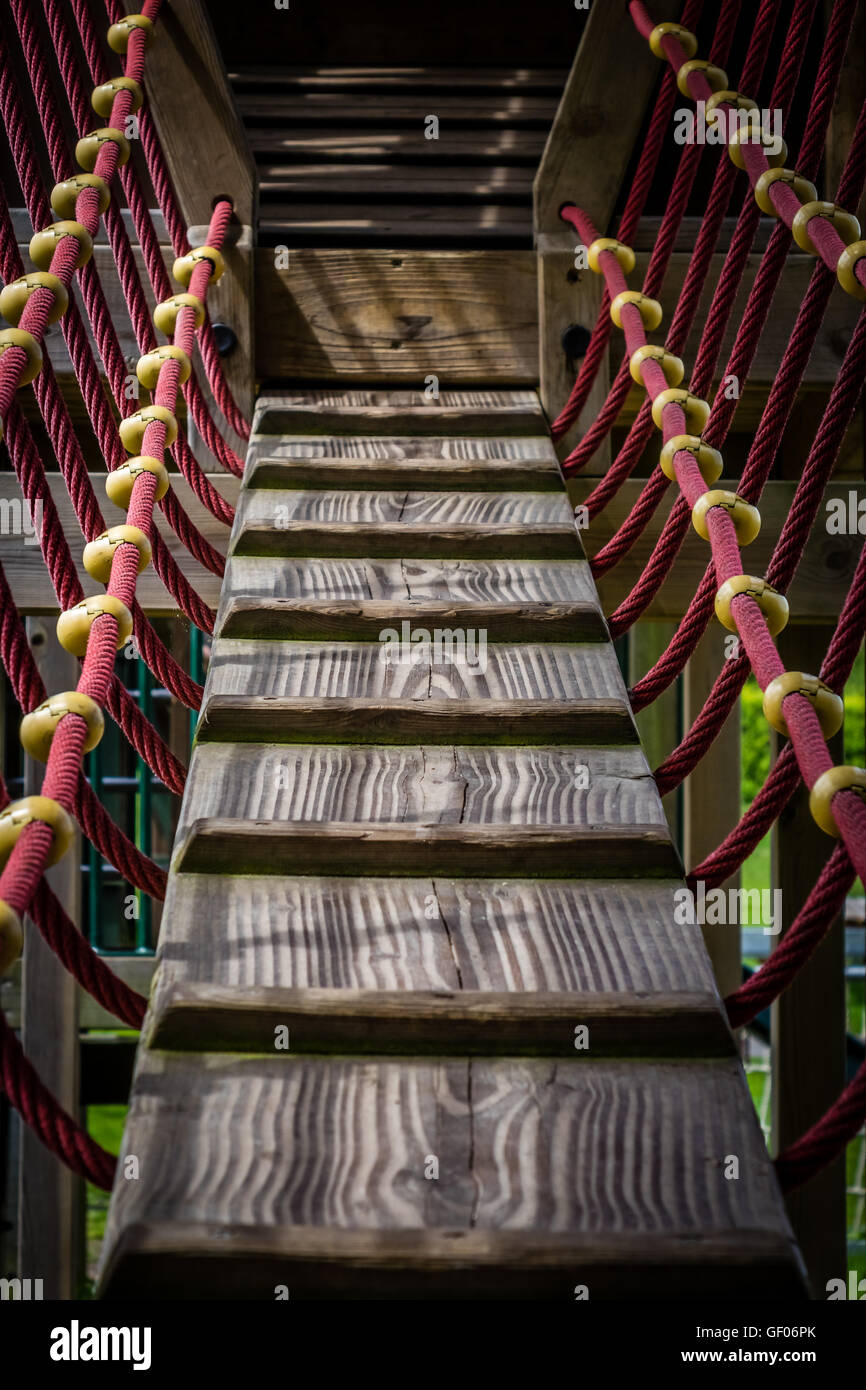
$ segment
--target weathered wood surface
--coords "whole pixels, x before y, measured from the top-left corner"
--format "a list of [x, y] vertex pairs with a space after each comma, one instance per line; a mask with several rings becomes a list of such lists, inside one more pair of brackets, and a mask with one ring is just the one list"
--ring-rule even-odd
[[[748, 1290], [751, 1297], [802, 1296], [798, 1258], [780, 1210], [757, 1121], [736, 1062], [377, 1060], [180, 1056], [149, 1052], [141, 1058], [128, 1124], [141, 1164], [142, 1180], [118, 1184], [107, 1234], [103, 1283], [109, 1296], [213, 1296], [231, 1287], [234, 1296], [274, 1298], [274, 1283], [287, 1283], [291, 1297], [417, 1296], [421, 1293], [575, 1298], [575, 1284], [586, 1284], [589, 1297], [695, 1297]], [[726, 1154], [742, 1156], [738, 1182], [725, 1178]], [[658, 1137], [655, 1153], [646, 1150], [647, 1129]], [[426, 1180], [432, 1155], [439, 1178]]]
[[[536, 269], [532, 251], [423, 251], [295, 249], [288, 231], [289, 259], [284, 269], [270, 250], [261, 250], [256, 259], [258, 309], [257, 368], [262, 376], [317, 380], [356, 378], [422, 383], [431, 374], [444, 382], [477, 382], [534, 385], [537, 380]], [[402, 182], [405, 173], [400, 168], [394, 176]]]
[[[462, 1288], [454, 1262], [437, 1243], [446, 1225], [479, 1246], [459, 1261], [492, 1296], [507, 1296], [518, 1248], [524, 1253], [523, 1285], [549, 1297], [559, 1286], [565, 1249], [592, 1268], [598, 1296], [615, 1291], [605, 1267], [662, 1268], [685, 1290], [697, 1239], [708, 1287], [733, 1287], [746, 1267], [800, 1286], [796, 1256], [697, 927], [682, 925], [682, 870], [635, 727], [564, 489], [494, 493], [473, 480], [500, 461], [490, 439], [531, 441], [531, 460], [553, 464], [534, 392], [452, 392], [431, 406], [417, 393], [318, 390], [262, 400], [233, 535], [198, 735], [185, 791], [155, 980], [124, 1147], [143, 1162], [137, 1193], [116, 1189], [103, 1278], [109, 1295], [150, 1288], [155, 1267], [170, 1272], [181, 1249], [203, 1270], [199, 1291], [218, 1292], [229, 1267], [257, 1288], [274, 1249], [308, 1295], [388, 1291], [399, 1266], [403, 1293], [420, 1289], [401, 1232], [416, 1236], [427, 1287]], [[461, 487], [373, 489], [315, 481], [316, 461], [363, 460], [367, 440], [390, 468], [463, 457], [474, 466]], [[463, 530], [498, 536], [499, 558], [438, 558], [442, 538]], [[529, 536], [568, 534], [570, 559], [519, 558]], [[437, 1185], [403, 1171], [407, 1143], [441, 1163]], [[240, 552], [269, 526], [289, 552], [252, 556]], [[728, 1183], [723, 1164], [731, 1151], [751, 1164], [748, 1185]], [[281, 489], [278, 460], [304, 463], [305, 485]], [[380, 1255], [361, 1275], [363, 1233], [375, 1230]], [[319, 1208], [307, 1181], [312, 1162], [330, 1191]], [[229, 1239], [227, 1267], [213, 1261], [215, 1224]], [[350, 1134], [338, 1116], [362, 1106], [361, 1133]], [[329, 532], [343, 549], [304, 558]], [[226, 1184], [196, 1174], [243, 1173]], [[287, 1028], [287, 1055], [269, 1056]], [[248, 1212], [248, 1181], [263, 1198]], [[181, 1154], [166, 1184], [168, 1153]]]

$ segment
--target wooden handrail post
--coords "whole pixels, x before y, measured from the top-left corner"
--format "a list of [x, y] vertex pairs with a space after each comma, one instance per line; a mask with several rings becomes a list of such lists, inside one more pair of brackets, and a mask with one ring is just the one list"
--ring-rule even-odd
[[227, 271], [208, 292], [208, 305], [212, 321], [225, 323], [233, 331], [237, 342], [223, 361], [226, 376], [240, 409], [250, 417], [254, 395], [253, 287], [257, 192], [255, 168], [205, 4], [200, 0], [168, 0], [161, 10], [155, 39], [148, 50], [146, 76], [147, 101], [166, 155], [173, 183], [193, 245], [208, 223], [215, 198], [223, 194], [233, 201], [237, 225], [224, 250]]
[[[591, 330], [596, 318], [603, 288], [598, 276], [574, 268], [575, 233], [566, 230], [558, 212], [564, 201], [576, 201], [591, 216], [601, 235], [606, 232], [661, 65], [635, 29], [623, 4], [595, 3], [591, 9], [534, 182], [534, 230], [539, 260], [540, 394], [547, 416], [553, 420], [565, 403], [577, 368], [561, 343], [564, 331], [575, 323]], [[608, 392], [609, 368], [604, 362], [579, 426], [561, 442], [568, 448], [582, 434]], [[657, 0], [653, 7], [659, 21], [676, 19], [681, 0]], [[598, 451], [589, 473], [604, 473], [610, 459], [608, 444]], [[629, 85], [625, 99], [619, 77]]]

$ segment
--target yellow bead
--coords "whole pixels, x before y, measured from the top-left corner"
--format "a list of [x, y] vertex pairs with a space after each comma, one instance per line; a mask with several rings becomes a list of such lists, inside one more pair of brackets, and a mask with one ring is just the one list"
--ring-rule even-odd
[[796, 214], [791, 228], [794, 239], [799, 248], [809, 254], [818, 256], [819, 252], [813, 243], [808, 231], [808, 225], [811, 220], [819, 217], [831, 223], [837, 233], [846, 245], [851, 245], [859, 240], [861, 233], [860, 225], [857, 217], [832, 203], [818, 200], [805, 204]]
[[89, 133], [80, 139], [76, 146], [76, 160], [83, 169], [90, 173], [94, 170], [101, 148], [107, 143], [116, 144], [118, 151], [117, 165], [122, 166], [128, 162], [131, 153], [129, 143], [123, 132], [111, 127], [104, 127]]
[[615, 256], [625, 275], [629, 274], [634, 270], [636, 262], [634, 253], [632, 249], [614, 238], [601, 237], [593, 241], [587, 249], [587, 259], [590, 270], [598, 274], [604, 274], [598, 256], [603, 252], [609, 252]]
[[157, 421], [166, 425], [165, 447], [170, 447], [175, 442], [178, 432], [178, 425], [176, 417], [167, 407], [158, 405], [149, 405], [126, 417], [119, 423], [119, 434], [124, 447], [131, 454], [137, 454], [141, 448], [147, 426]]
[[681, 407], [686, 417], [686, 430], [693, 435], [699, 435], [710, 415], [710, 406], [706, 401], [691, 394], [686, 388], [676, 387], [663, 391], [654, 399], [652, 407], [652, 417], [659, 430], [664, 428], [663, 413], [665, 407], [672, 404]]
[[639, 386], [644, 384], [640, 365], [648, 359], [657, 362], [663, 372], [669, 386], [676, 386], [682, 381], [684, 374], [684, 365], [681, 359], [668, 351], [662, 346], [647, 344], [638, 348], [631, 356], [629, 365], [632, 378]]
[[778, 217], [779, 215], [769, 195], [772, 185], [777, 182], [782, 182], [791, 187], [801, 202], [807, 203], [817, 199], [817, 191], [812, 183], [792, 170], [784, 168], [773, 168], [765, 171], [759, 178], [754, 189], [754, 196], [762, 212], [771, 216]]
[[71, 176], [55, 185], [51, 194], [51, 207], [60, 218], [74, 218], [78, 196], [85, 187], [92, 187], [98, 191], [98, 208], [100, 215], [104, 214], [110, 204], [110, 190], [104, 179], [94, 174], [80, 174]]
[[683, 451], [691, 452], [699, 466], [704, 481], [709, 487], [716, 481], [723, 471], [723, 459], [719, 451], [704, 443], [699, 435], [684, 434], [673, 437], [663, 446], [659, 460], [661, 471], [672, 481], [677, 481], [674, 463], [676, 453]]
[[135, 28], [143, 31], [145, 40], [145, 46], [149, 46], [153, 36], [153, 23], [147, 16], [140, 14], [129, 14], [109, 28], [107, 36], [109, 47], [117, 53], [123, 54], [127, 52], [130, 35]]
[[210, 283], [216, 283], [221, 277], [224, 272], [224, 260], [220, 251], [207, 245], [203, 245], [192, 250], [185, 255], [176, 259], [173, 266], [173, 278], [185, 288], [189, 285], [193, 273], [197, 265], [204, 260], [210, 261], [213, 268], [210, 277]]
[[174, 359], [180, 363], [180, 384], [184, 384], [189, 379], [191, 372], [191, 362], [185, 351], [180, 347], [170, 344], [160, 346], [143, 355], [139, 360], [136, 367], [136, 375], [143, 386], [152, 391], [156, 388], [160, 370], [166, 361]]
[[20, 740], [25, 750], [30, 756], [43, 763], [47, 761], [56, 728], [61, 719], [70, 713], [79, 716], [88, 724], [83, 751], [88, 753], [100, 742], [104, 731], [104, 717], [101, 708], [89, 695], [76, 691], [68, 691], [51, 696], [24, 717], [20, 727]]
[[128, 459], [125, 464], [106, 476], [106, 492], [109, 499], [115, 505], [126, 510], [130, 503], [136, 478], [145, 471], [156, 475], [157, 483], [155, 501], [162, 500], [169, 488], [169, 474], [163, 462], [151, 456], [139, 456]]
[[708, 124], [714, 124], [721, 119], [722, 114], [718, 109], [724, 104], [736, 111], [743, 110], [759, 110], [758, 105], [756, 101], [734, 90], [722, 90], [716, 92], [707, 100], [705, 110], [705, 119]]
[[6, 901], [0, 899], [0, 977], [8, 972], [22, 954], [24, 941], [22, 924], [19, 915]]
[[96, 87], [93, 92], [91, 100], [92, 105], [97, 114], [106, 119], [110, 117], [115, 99], [120, 90], [131, 92], [132, 98], [131, 112], [136, 112], [141, 108], [143, 101], [143, 93], [140, 85], [135, 79], [124, 76], [111, 79]]
[[729, 136], [728, 149], [730, 158], [738, 169], [745, 170], [746, 168], [741, 145], [754, 145], [762, 148], [768, 164], [772, 167], [783, 166], [788, 156], [788, 149], [784, 140], [770, 132], [757, 128], [754, 124], [748, 123], [736, 130]]
[[650, 35], [648, 41], [652, 52], [657, 58], [666, 61], [667, 56], [662, 46], [662, 39], [667, 36], [677, 39], [689, 58], [693, 58], [697, 50], [698, 45], [696, 36], [682, 25], [672, 22], [664, 22], [655, 26]]
[[[855, 268], [858, 262], [866, 257], [866, 241], [857, 240], [846, 246], [837, 263], [837, 277], [842, 288], [851, 296], [861, 301], [866, 301], [866, 289], [856, 277]], [[2, 297], [0, 297], [0, 307], [2, 307]]]
[[635, 290], [626, 290], [617, 295], [612, 302], [610, 311], [613, 322], [618, 328], [623, 329], [621, 314], [622, 309], [629, 303], [638, 309], [644, 328], [648, 331], [652, 331], [658, 327], [662, 321], [663, 313], [661, 306], [656, 300], [650, 298]]
[[88, 262], [92, 256], [93, 244], [90, 234], [82, 224], [73, 220], [64, 220], [50, 225], [34, 235], [29, 244], [29, 255], [38, 269], [48, 271], [59, 242], [66, 237], [73, 237], [78, 243], [78, 254], [75, 268], [79, 268]]
[[818, 778], [810, 791], [809, 806], [813, 818], [820, 828], [830, 835], [837, 838], [841, 835], [832, 810], [833, 797], [840, 791], [854, 791], [862, 800], [866, 799], [866, 770], [850, 765], [843, 765], [830, 768]]
[[710, 490], [699, 497], [692, 510], [692, 520], [696, 531], [705, 540], [710, 541], [710, 534], [707, 522], [707, 513], [714, 507], [721, 508], [728, 512], [734, 525], [737, 540], [740, 547], [749, 544], [759, 535], [761, 524], [761, 517], [758, 509], [734, 492], [723, 490]]
[[109, 529], [87, 544], [83, 553], [83, 564], [88, 574], [100, 583], [108, 584], [111, 574], [113, 559], [118, 546], [128, 544], [135, 546], [139, 553], [138, 570], [139, 574], [148, 566], [152, 557], [151, 543], [146, 534], [137, 527], [126, 524], [120, 524]]
[[37, 795], [24, 798], [10, 804], [0, 814], [0, 865], [5, 865], [26, 826], [34, 822], [39, 822], [49, 825], [53, 832], [53, 843], [46, 860], [46, 865], [51, 866], [60, 860], [71, 844], [75, 833], [75, 824], [67, 811], [57, 801]]
[[786, 598], [760, 577], [740, 575], [725, 581], [716, 594], [715, 603], [715, 614], [724, 627], [733, 632], [738, 632], [731, 606], [733, 598], [740, 594], [746, 594], [757, 603], [763, 614], [771, 635], [775, 636], [784, 629], [788, 621], [789, 611]]
[[41, 348], [38, 340], [29, 332], [16, 328], [0, 329], [0, 357], [11, 348], [21, 348], [27, 353], [27, 362], [19, 380], [19, 385], [24, 385], [32, 382], [41, 370], [43, 360]]
[[197, 296], [187, 293], [177, 294], [157, 305], [154, 311], [154, 322], [157, 329], [169, 337], [174, 334], [178, 315], [182, 308], [192, 308], [195, 312], [195, 327], [200, 328], [204, 322], [205, 314], [203, 302]]
[[704, 77], [714, 92], [727, 90], [728, 77], [723, 69], [705, 60], [691, 58], [682, 65], [677, 73], [677, 85], [680, 92], [687, 99], [691, 99], [691, 92], [688, 83], [688, 77], [693, 73], [701, 73]]
[[132, 633], [133, 623], [131, 612], [122, 601], [114, 595], [106, 594], [86, 598], [61, 614], [57, 623], [57, 637], [64, 649], [81, 658], [86, 652], [90, 629], [97, 619], [107, 614], [114, 617], [118, 625], [117, 650], [121, 650]]
[[785, 672], [769, 683], [764, 691], [763, 702], [764, 717], [775, 731], [785, 736], [790, 734], [783, 710], [783, 702], [788, 695], [797, 694], [809, 700], [816, 712], [824, 738], [832, 738], [842, 726], [844, 719], [844, 703], [841, 697], [817, 677], [799, 672]]
[[0, 313], [9, 323], [17, 325], [32, 294], [39, 288], [50, 289], [54, 296], [54, 303], [49, 312], [47, 323], [52, 324], [58, 322], [68, 308], [68, 292], [62, 281], [50, 272], [30, 272], [6, 285], [0, 293]]

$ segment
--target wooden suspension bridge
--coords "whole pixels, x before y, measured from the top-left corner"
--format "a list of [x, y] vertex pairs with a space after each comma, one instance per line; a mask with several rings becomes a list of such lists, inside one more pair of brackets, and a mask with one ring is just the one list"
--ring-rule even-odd
[[[129, 454], [156, 459], [128, 476], [128, 533], [114, 538], [103, 582], [120, 595], [116, 555], [161, 536], [167, 558], [130, 583], [150, 619], [176, 619], [186, 583], [212, 613], [212, 644], [166, 886], [156, 958], [114, 962], [133, 1018], [137, 989], [149, 988], [98, 1280], [105, 1298], [368, 1298], [806, 1298], [844, 1268], [845, 1161], [826, 1162], [825, 1111], [840, 1134], [859, 1092], [846, 1091], [842, 903], [859, 867], [862, 802], [853, 768], [833, 786], [842, 834], [818, 910], [810, 893], [835, 843], [812, 822], [804, 786], [782, 803], [774, 872], [784, 895], [782, 945], [801, 934], [807, 908], [825, 939], [773, 1009], [777, 1166], [763, 1137], [728, 1014], [741, 981], [739, 926], [685, 924], [675, 908], [740, 820], [739, 719], [724, 715], [684, 788], [654, 773], [708, 703], [727, 663], [719, 624], [694, 644], [680, 712], [672, 685], [645, 701], [640, 681], [665, 653], [713, 555], [759, 497], [763, 527], [747, 558], [751, 574], [771, 573], [780, 532], [815, 479], [820, 506], [863, 490], [856, 348], [866, 248], [844, 223], [862, 194], [849, 152], [864, 139], [862, 65], [842, 63], [866, 28], [862, 7], [845, 1], [789, 23], [765, 0], [754, 28], [732, 0], [720, 8], [653, 0], [650, 46], [642, 5], [597, 4], [571, 26], [580, 43], [570, 71], [494, 44], [495, 64], [342, 65], [326, 51], [290, 69], [224, 61], [232, 31], [197, 0], [169, 0], [127, 20], [114, 0], [107, 7], [127, 63], [144, 61], [143, 133], [160, 262], [173, 263], [175, 213], [194, 247], [185, 283], [207, 306], [223, 359], [201, 346], [203, 405], [184, 390], [189, 459], [170, 470], [171, 492], [200, 539], [185, 544], [167, 510], [141, 521], [142, 486], [152, 509], [171, 420], [146, 414]], [[662, 139], [672, 107], [737, 87], [712, 77], [727, 61], [778, 101], [823, 161], [823, 219], [848, 243], [851, 289], [833, 280], [787, 399], [788, 342], [803, 337], [823, 246], [782, 248], [774, 304], [753, 344], [725, 429], [712, 429], [725, 375], [762, 296], [786, 207], [757, 216], [743, 251], [753, 169], [720, 195], [726, 149], [710, 147], [676, 208], [688, 155]], [[826, 649], [846, 594], [858, 592], [862, 538], [831, 533], [806, 524], [796, 578], [780, 586], [799, 622], [777, 639], [788, 668], [820, 671], [826, 687], [792, 685], [782, 696], [796, 754], [845, 684]], [[652, 485], [662, 437], [704, 436], [670, 453], [672, 496], [714, 487], [701, 449], [717, 444], [734, 491], [770, 418], [777, 433], [760, 494], [716, 504], [643, 603], [623, 674], [622, 615], [667, 533], [668, 503], [649, 517], [615, 568], [605, 560]], [[28, 922], [23, 968], [13, 964], [7, 1014], [59, 1106], [75, 1120], [80, 1079], [35, 1021], [49, 996], [68, 1028], [107, 1026], [106, 997], [82, 1006], [76, 985]], [[120, 486], [97, 460], [93, 399], [82, 404], [80, 344], [52, 329], [47, 341], [64, 411], [79, 430], [99, 505]], [[37, 548], [0, 536], [0, 556], [17, 610], [34, 624], [58, 610], [59, 573]], [[132, 360], [143, 347], [125, 274], [112, 278], [120, 231], [92, 245], [121, 354]], [[623, 333], [600, 329], [623, 272], [640, 293], [618, 311], [633, 364], [648, 301], [679, 331], [622, 380]], [[153, 401], [170, 416], [197, 327], [195, 301], [172, 313], [174, 351], [153, 362]], [[44, 1135], [28, 1140], [43, 1186], [24, 1199], [33, 1221], [59, 1221], [86, 1166], [59, 1178]], [[6, 438], [17, 473], [0, 474], [7, 500], [26, 475], [22, 428], [53, 430], [51, 404], [26, 388]], [[36, 659], [49, 691], [75, 688], [82, 668], [43, 623]], [[10, 140], [11, 229], [26, 244], [33, 221], [20, 140]], [[718, 394], [706, 431], [669, 371], [680, 358]], [[774, 612], [754, 587], [731, 606], [758, 677], [765, 652], [747, 624]], [[82, 513], [69, 477], [47, 471], [44, 486], [63, 532], [77, 535]], [[711, 198], [716, 234], [695, 287], [696, 200]], [[23, 919], [23, 846], [20, 825], [0, 894]], [[46, 880], [74, 916], [77, 868], [69, 854]], [[641, 439], [643, 401], [667, 387], [673, 414]], [[111, 343], [87, 289], [88, 333], [106, 362]], [[595, 244], [596, 271], [579, 258], [588, 225], [622, 240]], [[633, 216], [644, 169], [668, 192]], [[65, 22], [45, 0], [45, 37], [61, 55]], [[149, 141], [160, 147], [177, 205], [165, 204]], [[817, 459], [812, 439], [835, 411], [841, 432]], [[142, 235], [126, 170], [121, 228]], [[96, 570], [74, 548], [73, 575], [92, 595]], [[54, 712], [51, 733], [90, 717], [73, 704]], [[89, 613], [90, 635], [124, 617], [104, 607]], [[177, 744], [157, 750], [163, 782], [175, 775]], [[103, 5], [73, 6], [92, 69], [87, 17]], [[40, 96], [40, 58], [14, 60]], [[80, 802], [48, 790], [91, 833]], [[49, 812], [28, 810], [31, 845]], [[138, 748], [146, 735], [108, 706]], [[739, 859], [714, 881], [736, 888]], [[845, 764], [837, 720], [831, 762]], [[573, 420], [560, 414], [587, 382]], [[737, 265], [726, 306], [716, 292]], [[27, 7], [14, 11], [28, 50]], [[628, 72], [628, 103], [610, 76]], [[85, 677], [98, 639], [84, 637]], [[25, 678], [3, 654], [16, 693]]]

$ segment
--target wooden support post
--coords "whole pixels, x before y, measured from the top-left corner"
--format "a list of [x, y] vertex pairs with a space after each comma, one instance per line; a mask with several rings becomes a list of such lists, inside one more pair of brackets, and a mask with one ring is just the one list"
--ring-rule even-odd
[[[844, 925], [841, 915], [816, 952], [772, 1009], [772, 1045], [773, 1147], [776, 1154], [793, 1142], [824, 1114], [844, 1087], [846, 1018], [844, 967]], [[810, 1276], [814, 1298], [826, 1297], [826, 1280], [846, 1276], [846, 1171], [844, 1154], [815, 1178], [787, 1196], [787, 1209]], [[808, 808], [808, 794], [802, 783], [774, 831], [774, 883], [782, 892], [783, 935], [789, 929], [836, 843], [815, 825]], [[787, 669], [817, 672], [826, 651], [830, 630], [827, 626], [797, 625], [780, 634], [777, 644]], [[834, 761], [844, 762], [842, 734], [829, 742]]]
[[[855, 128], [866, 94], [866, 3], [862, 0], [856, 11], [828, 130], [825, 148], [825, 167], [826, 189], [821, 196], [831, 201], [835, 198], [845, 161], [849, 153]], [[860, 216], [862, 222], [866, 207], [866, 194], [860, 200], [859, 208], [851, 207], [850, 211]], [[825, 20], [828, 21], [833, 7], [830, 0], [825, 0]]]
[[[558, 211], [564, 201], [576, 201], [592, 218], [601, 235], [606, 233], [648, 101], [659, 77], [660, 64], [635, 29], [624, 7], [607, 4], [593, 4], [534, 182], [534, 222], [539, 261], [540, 390], [542, 402], [550, 420], [558, 414], [568, 397], [578, 364], [570, 360], [562, 345], [562, 332], [573, 323], [593, 329], [603, 290], [601, 277], [574, 268], [575, 233], [564, 230]], [[568, 450], [581, 437], [603, 403], [609, 387], [609, 367], [605, 361], [578, 425], [561, 445]], [[591, 475], [603, 474], [610, 462], [610, 441], [600, 448], [587, 472]], [[679, 0], [659, 0], [654, 9], [659, 21], [677, 18]], [[628, 73], [628, 99], [623, 101], [620, 85], [610, 76], [615, 72]]]
[[[684, 784], [684, 857], [686, 866], [689, 871], [718, 845], [740, 818], [740, 710], [737, 704], [717, 737]], [[702, 709], [725, 660], [725, 633], [714, 623], [698, 645], [688, 664], [684, 677], [684, 728], [688, 730]], [[739, 921], [722, 925], [704, 925], [703, 935], [713, 966], [718, 986], [723, 996], [735, 989], [741, 981], [741, 934]], [[725, 891], [739, 886], [738, 873], [720, 885]]]
[[[76, 1299], [83, 1258], [83, 1182], [44, 1147], [31, 1129], [21, 1125], [19, 1205], [19, 1270], [22, 1278], [42, 1279], [44, 1299]], [[24, 1050], [48, 1088], [70, 1114], [77, 1117], [79, 1097], [78, 987], [31, 922], [27, 922], [22, 976], [21, 1033]], [[41, 675], [49, 693], [74, 688], [79, 675], [79, 662], [59, 646], [51, 620], [27, 619], [28, 638]], [[78, 920], [81, 906], [80, 837], [77, 833], [68, 853], [44, 875], [73, 920]], [[25, 794], [39, 794], [44, 774], [44, 765], [25, 757]]]
[[[635, 717], [642, 745], [650, 766], [653, 771], [678, 743], [681, 727], [679, 682], [674, 682], [666, 691]], [[628, 683], [631, 688], [649, 671], [666, 648], [678, 625], [672, 621], [647, 621], [641, 620], [630, 630], [628, 652]], [[681, 797], [678, 789], [663, 798], [662, 803], [675, 843], [682, 844]]]
[[[210, 319], [226, 323], [236, 335], [236, 345], [223, 361], [226, 377], [242, 412], [251, 413], [254, 390], [253, 294], [254, 274], [253, 247], [256, 223], [256, 182], [254, 164], [226, 75], [225, 68], [205, 6], [200, 0], [171, 0], [161, 9], [156, 35], [147, 57], [147, 100], [172, 173], [174, 186], [190, 233], [198, 233], [208, 223], [215, 198], [223, 194], [233, 201], [237, 225], [224, 250], [226, 273], [208, 292]], [[135, 0], [126, 8], [135, 9]]]

